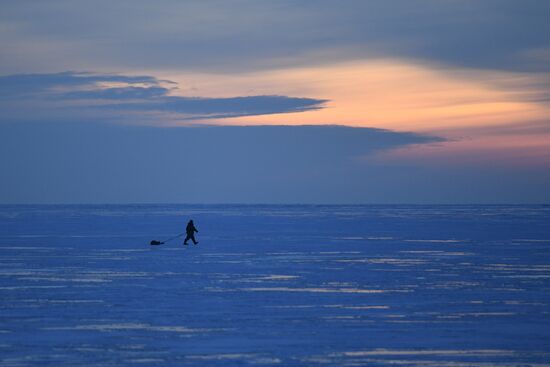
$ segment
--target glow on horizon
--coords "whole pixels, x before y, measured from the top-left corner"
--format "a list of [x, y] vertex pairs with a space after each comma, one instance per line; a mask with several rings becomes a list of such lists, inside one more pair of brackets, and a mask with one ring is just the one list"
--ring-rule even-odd
[[472, 136], [441, 143], [417, 145], [389, 150], [380, 152], [373, 156], [364, 158], [370, 161], [376, 161], [393, 164], [413, 163], [417, 165], [438, 166], [449, 166], [490, 167], [494, 168], [499, 167], [529, 168], [537, 166], [550, 167], [550, 133], [523, 133], [512, 135], [502, 135], [497, 133], [493, 135]]

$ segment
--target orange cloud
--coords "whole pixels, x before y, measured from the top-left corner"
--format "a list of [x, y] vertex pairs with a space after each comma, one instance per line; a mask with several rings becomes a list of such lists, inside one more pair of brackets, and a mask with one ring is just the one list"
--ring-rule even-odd
[[[508, 124], [550, 116], [549, 108], [522, 97], [529, 92], [529, 83], [524, 76], [512, 73], [497, 72], [467, 71], [431, 68], [424, 65], [392, 60], [350, 62], [327, 66], [308, 67], [229, 75], [223, 74], [213, 74], [179, 73], [175, 79], [183, 88], [180, 94], [225, 97], [240, 95], [279, 95], [300, 96], [330, 100], [325, 109], [298, 113], [211, 120], [205, 122], [220, 124], [245, 125], [284, 124], [293, 125], [314, 124], [333, 124], [415, 131], [443, 131], [449, 129]], [[165, 74], [167, 78], [174, 80], [174, 74]], [[520, 79], [521, 83], [513, 84]]]
[[[550, 133], [526, 133], [521, 131], [521, 126], [535, 121], [548, 120], [550, 109], [546, 104], [536, 102], [540, 95], [540, 77], [523, 73], [448, 69], [394, 60], [374, 60], [341, 63], [327, 66], [306, 67], [237, 74], [168, 73], [162, 76], [177, 81], [182, 88], [178, 94], [226, 97], [241, 95], [287, 95], [331, 100], [324, 109], [304, 112], [205, 120], [200, 123], [228, 125], [317, 125], [332, 124], [431, 133], [454, 140], [436, 145], [422, 145], [380, 154], [376, 159], [425, 161], [431, 164], [495, 163], [510, 164], [550, 164]], [[519, 127], [517, 132], [501, 134], [503, 127]]]

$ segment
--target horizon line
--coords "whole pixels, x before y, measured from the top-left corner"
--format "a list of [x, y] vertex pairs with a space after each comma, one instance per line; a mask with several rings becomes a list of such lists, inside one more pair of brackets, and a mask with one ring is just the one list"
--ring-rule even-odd
[[423, 206], [429, 205], [446, 206], [469, 206], [474, 205], [497, 206], [518, 206], [522, 205], [541, 206], [548, 206], [550, 203], [523, 202], [515, 203], [484, 203], [480, 202], [462, 203], [439, 203], [435, 202], [431, 203], [402, 203], [397, 202], [391, 203], [301, 203], [297, 202], [281, 203], [270, 203], [266, 202], [252, 203], [233, 202], [221, 203], [212, 203], [168, 202], [148, 202], [102, 203], [76, 202], [64, 203], [60, 202], [56, 203], [0, 203], [0, 206], [59, 206], [63, 205], [68, 206], [77, 206], [81, 205], [92, 206], [107, 206], [140, 205], [144, 206], [163, 205], [186, 205], [195, 206], [199, 205], [206, 206], [291, 206], [391, 206], [400, 205]]

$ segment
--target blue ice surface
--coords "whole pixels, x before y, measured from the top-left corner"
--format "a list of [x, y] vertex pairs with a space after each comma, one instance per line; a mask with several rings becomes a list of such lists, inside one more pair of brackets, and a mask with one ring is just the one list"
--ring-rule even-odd
[[[10, 206], [0, 206], [0, 366], [14, 366], [484, 366], [550, 366], [550, 206], [302, 206], [180, 205]], [[199, 245], [182, 246], [181, 238], [160, 246], [149, 246], [151, 239], [161, 240], [184, 231], [187, 220], [193, 218], [198, 229]]]

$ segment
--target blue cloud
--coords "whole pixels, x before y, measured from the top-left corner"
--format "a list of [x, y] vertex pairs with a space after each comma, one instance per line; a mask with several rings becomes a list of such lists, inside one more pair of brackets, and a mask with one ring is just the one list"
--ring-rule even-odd
[[[62, 112], [65, 108], [70, 116], [75, 113], [74, 103], [78, 101], [78, 109], [99, 110], [105, 119], [105, 113], [120, 116], [129, 111], [150, 112], [160, 112], [181, 114], [181, 120], [197, 120], [214, 117], [219, 118], [242, 116], [299, 112], [322, 108], [326, 100], [309, 98], [301, 98], [275, 95], [243, 96], [225, 98], [185, 97], [168, 95], [175, 83], [148, 76], [129, 76], [119, 75], [65, 72], [54, 74], [27, 74], [0, 76], [0, 110], [4, 110], [4, 115], [9, 117], [13, 100], [26, 104], [16, 113], [24, 118], [24, 110], [40, 102], [44, 102], [40, 106], [47, 115], [48, 108], [53, 108], [56, 113]], [[109, 83], [118, 83], [124, 86], [109, 86]]]
[[163, 128], [93, 123], [81, 121], [80, 125], [50, 122], [19, 124], [0, 124], [0, 133], [4, 142], [0, 147], [0, 171], [7, 173], [0, 182], [0, 202], [244, 202], [332, 202], [371, 199], [382, 193], [381, 199], [391, 202], [396, 193], [378, 188], [372, 192], [372, 182], [386, 176], [386, 169], [369, 166], [361, 157], [386, 149], [442, 141], [438, 137], [366, 128], [354, 128], [338, 126], [215, 126]]
[[[153, 111], [176, 112], [188, 114], [194, 115], [186, 119], [197, 120], [205, 118], [221, 118], [243, 116], [284, 113], [300, 112], [322, 108], [322, 104], [327, 101], [323, 100], [306, 98], [297, 98], [273, 95], [275, 96], [258, 96], [223, 98], [196, 98], [174, 97], [166, 96], [138, 104], [132, 103], [115, 105], [117, 109]], [[105, 107], [112, 109], [112, 104]]]
[[81, 99], [89, 99], [110, 100], [121, 101], [129, 99], [143, 99], [164, 97], [169, 89], [161, 87], [155, 86], [153, 87], [133, 87], [109, 88], [94, 90], [88, 90], [68, 92], [61, 95], [56, 95], [57, 98], [63, 98], [76, 100]]
[[150, 76], [134, 76], [112, 75], [107, 74], [99, 75], [91, 73], [63, 72], [62, 73], [40, 74], [20, 74], [0, 76], [0, 96], [3, 98], [19, 98], [23, 96], [34, 95], [56, 95], [55, 88], [74, 88], [93, 87], [96, 83], [105, 82], [116, 82], [132, 84], [141, 83], [156, 86], [159, 84], [159, 80]]
[[[246, 70], [286, 66], [306, 60], [308, 64], [337, 60], [347, 60], [365, 57], [400, 57], [456, 66], [529, 71], [550, 70], [547, 56], [540, 60], [531, 60], [523, 55], [542, 50], [545, 54], [550, 48], [550, 24], [548, 20], [550, 2], [533, 0], [470, 0], [452, 1], [430, 0], [339, 0], [298, 1], [280, 0], [275, 3], [246, 0], [236, 2], [165, 0], [162, 7], [151, 1], [137, 0], [130, 2], [53, 0], [46, 2], [3, 2], [0, 20], [8, 25], [1, 30], [4, 35], [2, 62], [13, 70], [50, 70], [55, 67], [69, 69], [84, 63], [105, 68], [135, 67], [157, 69], [162, 68], [196, 70]], [[44, 51], [45, 40], [51, 45]], [[20, 48], [13, 45], [29, 45]]]

